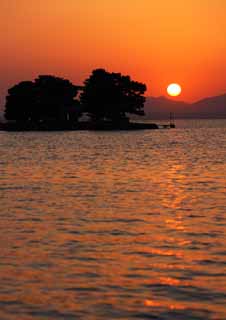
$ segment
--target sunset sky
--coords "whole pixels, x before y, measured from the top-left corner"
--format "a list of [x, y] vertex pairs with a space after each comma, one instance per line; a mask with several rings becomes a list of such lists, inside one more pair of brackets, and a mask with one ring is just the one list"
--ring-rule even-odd
[[7, 88], [22, 80], [31, 80], [39, 74], [53, 74], [67, 78], [76, 84], [81, 84], [94, 68], [104, 67], [109, 71], [121, 72], [129, 75], [136, 80], [146, 83], [148, 87], [147, 95], [157, 96], [166, 95], [166, 88], [169, 83], [174, 82], [181, 84], [183, 90], [179, 100], [192, 101], [208, 96], [226, 93], [226, 0], [83, 0], [0, 0], [0, 39], [1, 43], [0, 58], [0, 88], [1, 104], [3, 106]]

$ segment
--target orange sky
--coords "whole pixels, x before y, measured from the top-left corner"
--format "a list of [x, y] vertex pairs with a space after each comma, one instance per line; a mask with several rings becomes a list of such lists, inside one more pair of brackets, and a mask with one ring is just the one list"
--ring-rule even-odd
[[147, 95], [157, 96], [166, 94], [166, 87], [168, 83], [177, 82], [183, 86], [183, 92], [179, 99], [187, 101], [193, 101], [204, 97], [226, 93], [226, 0], [102, 0], [0, 0], [0, 87], [1, 103], [8, 87], [22, 80], [35, 78], [38, 74], [53, 74], [71, 79], [76, 84], [81, 84], [94, 68], [103, 67], [110, 71], [117, 71], [130, 75], [135, 79], [146, 83], [148, 87]]

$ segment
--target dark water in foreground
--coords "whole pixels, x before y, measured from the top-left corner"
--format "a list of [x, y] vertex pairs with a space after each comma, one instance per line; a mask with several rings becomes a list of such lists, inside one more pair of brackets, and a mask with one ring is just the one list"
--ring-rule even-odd
[[226, 120], [214, 121], [177, 121], [178, 128], [173, 130], [125, 132], [114, 132], [0, 133], [0, 320], [23, 319], [135, 319], [226, 320]]

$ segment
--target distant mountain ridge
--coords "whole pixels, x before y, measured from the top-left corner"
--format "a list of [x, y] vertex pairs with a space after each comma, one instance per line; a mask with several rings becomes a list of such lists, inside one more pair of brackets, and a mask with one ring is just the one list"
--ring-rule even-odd
[[165, 119], [169, 118], [170, 112], [174, 113], [175, 118], [226, 118], [226, 94], [222, 95], [205, 98], [194, 103], [187, 103], [183, 101], [178, 101], [172, 100], [162, 96], [158, 97], [146, 97], [145, 109], [146, 119]]

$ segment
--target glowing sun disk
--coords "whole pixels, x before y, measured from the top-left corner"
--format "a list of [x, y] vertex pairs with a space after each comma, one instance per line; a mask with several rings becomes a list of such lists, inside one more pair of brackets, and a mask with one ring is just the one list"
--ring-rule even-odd
[[170, 84], [167, 88], [167, 93], [171, 96], [175, 96], [173, 97], [180, 95], [180, 94], [182, 90], [180, 85], [175, 83]]

